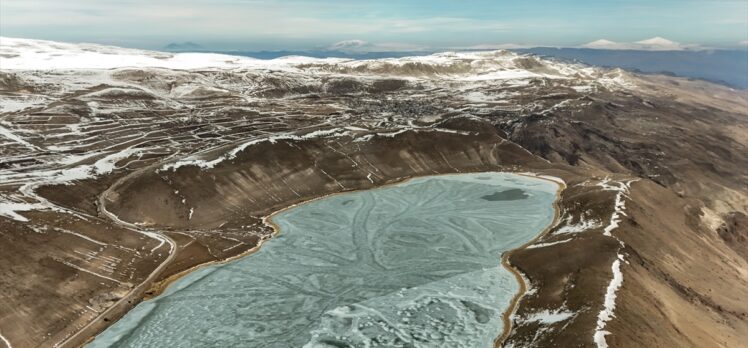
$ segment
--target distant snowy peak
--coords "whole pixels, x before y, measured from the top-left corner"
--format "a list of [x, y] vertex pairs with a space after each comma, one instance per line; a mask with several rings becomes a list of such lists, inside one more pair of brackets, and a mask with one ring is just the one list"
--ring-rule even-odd
[[606, 49], [618, 49], [623, 48], [625, 44], [612, 41], [605, 39], [600, 39], [588, 43], [581, 46], [585, 48]]
[[669, 46], [676, 46], [680, 45], [676, 42], [660, 37], [654, 37], [652, 38], [639, 41], [635, 43], [646, 45], [660, 46], [664, 47]]
[[654, 38], [638, 41], [635, 43], [645, 48], [653, 49], [668, 50], [680, 50], [684, 48], [681, 44], [661, 37], [654, 37]]
[[690, 49], [698, 48], [698, 46], [690, 45], [686, 45], [660, 37], [654, 37], [652, 38], [634, 42], [617, 42], [605, 39], [601, 39], [590, 42], [580, 46], [583, 48], [621, 50], [638, 50], [661, 51], [668, 51]]

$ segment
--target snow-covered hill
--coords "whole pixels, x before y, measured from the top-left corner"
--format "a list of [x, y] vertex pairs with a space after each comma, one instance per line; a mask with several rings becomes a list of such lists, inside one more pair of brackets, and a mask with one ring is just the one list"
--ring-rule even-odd
[[267, 60], [213, 53], [169, 53], [91, 44], [76, 44], [39, 40], [0, 37], [0, 70], [106, 69], [127, 68], [158, 68], [188, 70], [201, 69], [261, 69], [284, 70], [308, 70], [321, 73], [395, 75], [399, 76], [455, 78], [474, 81], [481, 80], [530, 78], [590, 78], [595, 76], [595, 69], [579, 65], [561, 63], [504, 51], [480, 52], [447, 52], [424, 56], [370, 60], [356, 60], [333, 58], [316, 58], [293, 56]]
[[279, 68], [293, 64], [308, 63], [319, 59], [300, 57], [294, 57], [282, 58], [271, 61], [266, 61], [245, 57], [207, 53], [170, 53], [82, 43], [78, 44], [40, 40], [0, 37], [0, 68], [4, 70], [40, 70], [63, 69], [104, 69], [123, 68], [127, 67], [181, 69], [224, 68]]
[[[22, 185], [49, 179], [49, 171], [40, 177], [26, 174], [24, 166], [45, 167], [50, 171], [63, 170], [68, 166], [67, 159], [86, 151], [98, 151], [103, 130], [117, 129], [106, 136], [110, 144], [120, 143], [130, 150], [133, 138], [149, 142], [164, 138], [162, 131], [149, 131], [156, 125], [171, 130], [183, 123], [201, 125], [193, 137], [169, 136], [169, 144], [160, 144], [156, 151], [180, 152], [189, 164], [203, 158], [197, 150], [208, 150], [242, 139], [253, 141], [275, 136], [287, 137], [298, 129], [355, 125], [368, 129], [413, 129], [414, 123], [431, 124], [451, 114], [510, 114], [515, 115], [546, 114], [561, 108], [581, 108], [590, 103], [583, 96], [596, 91], [630, 87], [624, 72], [558, 62], [505, 51], [444, 53], [422, 56], [370, 60], [324, 59], [294, 56], [268, 60], [208, 53], [168, 53], [90, 44], [75, 44], [1, 37], [0, 45], [0, 153], [9, 164], [0, 167], [0, 179]], [[267, 120], [262, 122], [249, 121], [246, 115], [260, 112]], [[95, 175], [87, 166], [80, 173]], [[202, 137], [211, 137], [210, 143], [201, 141]], [[42, 128], [36, 120], [47, 120]], [[103, 159], [108, 153], [101, 152], [97, 158]]]

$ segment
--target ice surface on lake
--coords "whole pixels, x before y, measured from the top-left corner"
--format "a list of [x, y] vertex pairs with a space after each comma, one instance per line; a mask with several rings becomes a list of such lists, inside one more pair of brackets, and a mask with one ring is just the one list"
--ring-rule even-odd
[[203, 268], [175, 282], [159, 297], [142, 303], [93, 341], [88, 347], [120, 346], [125, 347], [402, 347], [490, 347], [502, 329], [501, 315], [518, 289], [515, 277], [500, 265], [501, 254], [530, 240], [552, 221], [556, 184], [550, 181], [503, 173], [480, 173], [419, 178], [397, 185], [371, 190], [335, 195], [286, 210], [273, 217], [281, 232], [262, 246], [258, 252], [230, 263]]

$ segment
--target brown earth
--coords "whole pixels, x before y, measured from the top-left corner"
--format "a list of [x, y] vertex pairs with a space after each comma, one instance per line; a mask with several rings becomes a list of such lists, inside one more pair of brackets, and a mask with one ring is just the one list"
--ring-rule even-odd
[[[537, 243], [565, 242], [515, 251], [508, 261], [526, 277], [531, 291], [520, 299], [505, 346], [595, 346], [592, 338], [611, 276], [611, 263], [622, 254], [623, 285], [617, 293], [615, 316], [606, 326], [610, 347], [738, 347], [748, 340], [748, 265], [746, 250], [748, 199], [748, 94], [701, 82], [665, 77], [631, 75], [639, 88], [633, 91], [600, 90], [589, 95], [535, 81], [527, 89], [533, 90], [511, 100], [518, 108], [465, 105], [435, 90], [433, 99], [419, 99], [428, 86], [415, 86], [398, 79], [357, 84], [332, 78], [322, 90], [307, 86], [284, 86], [281, 79], [262, 92], [285, 97], [293, 91], [319, 95], [275, 100], [226, 109], [218, 105], [238, 102], [228, 97], [191, 100], [205, 119], [174, 121], [185, 110], [167, 110], [155, 100], [117, 96], [115, 101], [137, 109], [92, 122], [90, 138], [105, 139], [104, 143], [86, 143], [85, 152], [109, 145], [154, 147], [158, 149], [120, 161], [112, 173], [70, 184], [40, 186], [35, 192], [66, 211], [44, 210], [21, 213], [33, 222], [25, 223], [0, 216], [0, 294], [0, 333], [18, 347], [77, 346], [96, 334], [174, 276], [204, 263], [224, 260], [249, 251], [272, 234], [262, 218], [289, 205], [336, 192], [370, 188], [416, 176], [462, 172], [495, 171], [531, 172], [559, 177], [567, 183], [558, 203], [561, 214], [558, 224]], [[178, 156], [208, 149], [207, 157], [220, 155], [246, 139], [292, 129], [303, 134], [334, 120], [333, 125], [352, 125], [374, 111], [390, 114], [344, 136], [257, 143], [209, 170], [187, 165], [176, 170], [157, 170]], [[51, 122], [79, 113], [87, 117], [79, 92], [54, 106], [56, 111], [30, 110], [3, 117], [41, 132], [60, 133]], [[636, 178], [626, 198], [625, 216], [611, 238], [601, 234], [614, 210], [615, 193], [596, 186], [606, 177], [618, 182]], [[548, 324], [525, 320], [531, 313], [562, 308], [574, 314], [569, 320]], [[9, 168], [40, 165], [46, 154], [34, 158], [9, 156], [2, 164]], [[572, 234], [557, 232], [584, 219], [600, 221], [601, 225]], [[408, 122], [432, 127], [393, 135], [375, 135], [400, 129], [394, 124]], [[128, 71], [118, 72], [137, 83], [155, 84], [149, 74]], [[173, 253], [147, 233], [163, 235], [176, 245]], [[2, 193], [18, 190], [19, 182], [0, 182]], [[29, 150], [15, 144], [0, 151], [11, 154]], [[567, 106], [555, 107], [559, 100], [571, 100]], [[52, 140], [30, 139], [35, 145]], [[182, 73], [212, 76], [212, 72]], [[20, 84], [7, 77], [5, 84]]]

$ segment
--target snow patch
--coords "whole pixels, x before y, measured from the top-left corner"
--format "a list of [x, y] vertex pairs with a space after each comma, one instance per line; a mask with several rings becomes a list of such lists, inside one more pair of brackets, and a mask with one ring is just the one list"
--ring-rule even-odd
[[89, 241], [95, 244], [103, 246], [107, 245], [109, 244], [94, 239], [82, 234], [72, 231], [60, 228], [55, 228], [54, 230], [61, 233], [70, 234]]
[[563, 187], [567, 186], [566, 185], [565, 181], [561, 178], [553, 176], [534, 173], [532, 172], [521, 172], [523, 173], [518, 173], [520, 174], [544, 179], [552, 181], [559, 184]]
[[22, 222], [28, 222], [29, 220], [25, 217], [17, 213], [20, 212], [31, 211], [44, 208], [44, 206], [38, 203], [15, 202], [9, 201], [4, 200], [3, 197], [0, 197], [0, 215], [11, 219]]
[[[605, 330], [606, 323], [611, 320], [614, 316], [615, 303], [617, 290], [621, 287], [623, 280], [623, 275], [620, 269], [621, 261], [625, 261], [623, 254], [619, 253], [616, 259], [611, 266], [613, 277], [607, 288], [604, 300], [604, 306], [598, 315], [596, 329], [593, 338], [598, 348], [608, 348], [605, 336], [611, 333]], [[618, 227], [621, 220], [621, 215], [625, 216], [625, 200], [628, 195], [631, 183], [636, 180], [631, 180], [623, 182], [615, 182], [605, 178], [596, 185], [600, 187], [604, 190], [617, 192], [614, 204], [614, 212], [612, 213], [609, 225], [604, 230], [604, 235], [615, 238], [623, 248], [623, 241], [612, 235], [611, 232]]]
[[12, 346], [8, 339], [1, 334], [0, 335], [0, 340], [2, 340], [7, 347], [8, 348], [12, 348]]
[[525, 79], [541, 77], [553, 77], [548, 75], [543, 75], [537, 74], [526, 70], [515, 69], [511, 70], [504, 70], [494, 71], [482, 74], [472, 75], [467, 76], [459, 78], [456, 80], [465, 81], [476, 81], [499, 80]]
[[625, 200], [629, 192], [630, 184], [635, 180], [631, 180], [624, 182], [614, 182], [607, 178], [606, 178], [597, 184], [604, 190], [609, 191], [615, 191], [617, 192], [614, 205], [614, 211], [611, 216], [610, 223], [605, 228], [603, 234], [607, 236], [611, 236], [611, 232], [618, 227], [621, 220], [621, 215], [626, 216], [625, 209]]
[[224, 161], [233, 159], [241, 152], [250, 146], [265, 142], [269, 142], [273, 144], [280, 140], [304, 140], [325, 137], [337, 137], [349, 135], [350, 133], [342, 128], [335, 128], [331, 129], [314, 131], [303, 135], [286, 134], [257, 139], [252, 140], [239, 145], [234, 148], [227, 153], [212, 160], [204, 160], [197, 155], [193, 155], [173, 163], [163, 165], [158, 171], [175, 171], [180, 168], [186, 166], [196, 166], [205, 169], [209, 169], [213, 168], [218, 164]]
[[[114, 170], [117, 162], [147, 149], [144, 148], [128, 148], [117, 152], [112, 153], [98, 160], [94, 164], [88, 165], [82, 165], [61, 170], [40, 171], [29, 175], [24, 175], [23, 178], [29, 182], [21, 186], [19, 190], [28, 197], [36, 199], [38, 203], [16, 202], [7, 200], [0, 196], [0, 216], [5, 216], [18, 221], [29, 221], [24, 217], [16, 212], [47, 209], [72, 212], [56, 206], [47, 200], [35, 194], [35, 189], [40, 186], [45, 185], [49, 185], [70, 184], [72, 181], [93, 178], [99, 175], [108, 174]], [[1, 175], [0, 180], [11, 180], [17, 175]], [[67, 159], [68, 162], [76, 161], [81, 159], [81, 157], [72, 157]], [[83, 155], [84, 158], [100, 155], [100, 153]]]
[[526, 322], [537, 322], [543, 325], [548, 325], [567, 320], [575, 315], [575, 313], [567, 310], [562, 309], [550, 310], [546, 309], [539, 312], [532, 313], [524, 317], [522, 320]]
[[601, 76], [596, 79], [595, 81], [604, 87], [610, 90], [631, 89], [635, 89], [635, 84], [627, 79], [627, 75], [621, 68], [617, 68], [605, 73]]
[[4, 95], [2, 99], [0, 99], [0, 112], [7, 113], [19, 111], [29, 108], [42, 106], [49, 101], [47, 97], [39, 95], [18, 95], [8, 96]]
[[571, 88], [574, 90], [579, 93], [589, 93], [594, 91], [594, 87], [592, 86], [586, 85], [584, 86], [572, 86]]
[[604, 303], [604, 307], [598, 315], [596, 328], [594, 335], [594, 340], [598, 348], [607, 348], [608, 346], [604, 336], [611, 334], [604, 329], [608, 321], [615, 317], [614, 312], [616, 304], [616, 294], [623, 282], [623, 275], [620, 269], [620, 263], [624, 258], [622, 254], [618, 254], [617, 258], [613, 263], [611, 268], [612, 268], [613, 277], [607, 288]]
[[564, 243], [571, 241], [574, 238], [568, 238], [570, 239], [566, 239], [558, 241], [543, 243], [532, 244], [532, 245], [526, 247], [526, 249], [530, 249], [541, 248]]
[[[206, 160], [197, 155], [192, 155], [173, 163], [163, 165], [158, 171], [173, 171], [185, 166], [196, 166], [205, 169], [209, 169], [213, 168], [218, 164], [224, 161], [233, 159], [241, 152], [250, 146], [265, 142], [269, 142], [273, 144], [280, 140], [294, 140], [298, 141], [319, 138], [325, 138], [351, 136], [350, 127], [342, 127], [315, 131], [301, 135], [290, 134], [286, 134], [251, 140], [235, 147], [227, 153], [212, 160]], [[432, 131], [455, 134], [466, 135], [471, 134], [467, 132], [448, 129], [426, 127], [427, 128], [404, 128], [393, 132], [368, 134], [353, 140], [355, 142], [362, 142], [370, 140], [375, 136], [394, 137], [400, 134], [410, 131]]]
[[36, 147], [23, 139], [6, 128], [2, 126], [0, 126], [0, 136], [3, 136], [8, 139], [19, 144], [31, 149], [36, 150]]
[[572, 216], [568, 216], [565, 221], [565, 225], [560, 228], [553, 233], [555, 234], [561, 234], [580, 233], [592, 229], [601, 227], [601, 222], [593, 219], [586, 220], [584, 214], [582, 214], [578, 223], [572, 225]]

